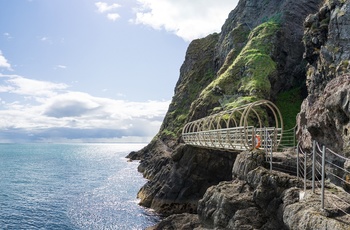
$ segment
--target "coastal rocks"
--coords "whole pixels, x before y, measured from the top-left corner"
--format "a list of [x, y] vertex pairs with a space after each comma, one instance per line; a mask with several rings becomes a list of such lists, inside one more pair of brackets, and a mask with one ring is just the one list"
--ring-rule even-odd
[[[336, 151], [340, 151], [345, 155], [350, 154], [350, 93], [349, 66], [350, 52], [350, 14], [349, 10], [350, 0], [263, 0], [240, 0], [236, 9], [231, 12], [220, 34], [215, 34], [193, 41], [189, 46], [172, 101], [159, 133], [146, 148], [140, 151], [130, 154], [130, 158], [141, 160], [139, 170], [149, 180], [138, 194], [142, 205], [153, 208], [160, 214], [171, 215], [162, 222], [154, 229], [289, 229], [331, 227], [342, 229], [339, 224], [330, 220], [327, 226], [327, 215], [317, 210], [317, 203], [307, 197], [299, 202], [300, 184], [293, 176], [264, 169], [264, 152], [255, 151], [242, 153], [235, 160], [237, 153], [217, 151], [181, 145], [181, 129], [185, 123], [218, 111], [227, 105], [234, 107], [241, 103], [256, 99], [262, 95], [272, 100], [278, 98], [278, 94], [304, 85], [306, 71], [308, 76], [306, 80], [308, 97], [304, 100], [298, 120], [298, 136], [306, 147], [310, 146], [314, 139]], [[232, 101], [223, 106], [220, 100], [225, 95], [232, 96]], [[315, 14], [323, 1], [325, 5]], [[287, 98], [283, 103], [290, 105]], [[291, 115], [294, 124], [295, 114]], [[305, 25], [305, 36], [302, 40], [304, 29]], [[170, 214], [185, 213], [180, 215]]]
[[199, 218], [201, 222], [201, 228], [209, 229], [286, 229], [283, 220], [283, 210], [289, 205], [299, 201], [299, 189], [292, 187], [299, 184], [296, 178], [283, 173], [275, 172], [270, 172], [264, 168], [258, 167], [248, 173], [245, 180], [235, 179], [229, 182], [222, 182], [215, 186], [209, 188], [203, 198], [199, 201], [198, 212]]
[[341, 75], [329, 81], [321, 93], [317, 95], [311, 95], [303, 102], [300, 113], [298, 117], [299, 130], [298, 133], [303, 140], [309, 140], [309, 142], [304, 142], [305, 147], [311, 147], [311, 138], [325, 145], [332, 150], [349, 157], [350, 151], [350, 143], [349, 145], [350, 138], [349, 134], [350, 120], [350, 112], [349, 108], [350, 98], [350, 75]]
[[[282, 1], [276, 0], [261, 1], [257, 0], [240, 0], [236, 8], [229, 16], [221, 32], [191, 42], [186, 53], [185, 60], [180, 70], [180, 76], [175, 88], [175, 93], [159, 132], [149, 145], [140, 151], [129, 154], [130, 159], [140, 160], [139, 171], [149, 180], [141, 189], [138, 195], [141, 200], [140, 204], [152, 208], [166, 215], [185, 212], [196, 213], [198, 201], [209, 187], [223, 181], [231, 180], [232, 168], [236, 153], [225, 152], [181, 146], [181, 130], [185, 123], [194, 119], [200, 118], [222, 109], [220, 102], [224, 94], [243, 96], [247, 101], [255, 100], [257, 96], [273, 97], [279, 92], [298, 85], [304, 73], [304, 65], [302, 61], [303, 48], [301, 44], [303, 29], [303, 20], [311, 12], [316, 11], [318, 4], [322, 0], [286, 0]], [[214, 84], [220, 76], [227, 73], [227, 83]], [[211, 83], [219, 86], [223, 85], [220, 90], [213, 90], [205, 91]], [[216, 94], [212, 97], [205, 97], [209, 94]], [[231, 65], [233, 69], [229, 71]]]
[[198, 201], [203, 195], [207, 188], [220, 182], [220, 181], [231, 180], [232, 176], [231, 172], [233, 163], [237, 153], [224, 152], [197, 148], [188, 146], [180, 145], [172, 154], [168, 164], [164, 165], [158, 172], [150, 173], [154, 176], [139, 190], [138, 197], [141, 199], [140, 204], [144, 206], [149, 207], [163, 214], [168, 215], [176, 213], [182, 213], [187, 212], [196, 214]]
[[[237, 225], [236, 220], [243, 225], [247, 224], [242, 217], [242, 214], [248, 210], [255, 210], [256, 212], [257, 208], [254, 204], [253, 199], [253, 190], [243, 181], [235, 180], [237, 181], [222, 182], [218, 185], [209, 188], [203, 198], [199, 203], [198, 212], [199, 217], [201, 221], [202, 226], [210, 229], [217, 228], [222, 229]], [[259, 225], [260, 222], [263, 222], [256, 217], [254, 225]], [[255, 227], [261, 228], [261, 223], [260, 226]], [[239, 214], [235, 217], [236, 213]], [[262, 213], [259, 210], [258, 213]], [[259, 217], [260, 215], [255, 216]]]
[[131, 160], [140, 160], [140, 164], [138, 167], [138, 171], [142, 173], [145, 178], [149, 179], [153, 179], [159, 171], [161, 171], [163, 167], [171, 163], [171, 154], [172, 150], [168, 146], [167, 144], [159, 139], [155, 138], [154, 140], [141, 150], [137, 152], [132, 152], [125, 158], [129, 158]]
[[[344, 220], [330, 216], [332, 215], [325, 210], [321, 210], [320, 205], [320, 199], [319, 195], [313, 194], [310, 191], [303, 200], [289, 205], [284, 208], [283, 216], [283, 220], [288, 229], [296, 230], [299, 229], [324, 229], [341, 230], [345, 230], [349, 229], [349, 219]], [[344, 216], [343, 212], [340, 216]]]
[[239, 179], [244, 180], [249, 172], [254, 169], [265, 164], [265, 155], [264, 151], [258, 150], [252, 150], [252, 151], [239, 154], [237, 157], [233, 167], [232, 172], [233, 176], [238, 178]]
[[[297, 202], [299, 199], [299, 190], [294, 187], [300, 185], [298, 181], [295, 177], [282, 173], [274, 171], [271, 172], [260, 166], [264, 157], [263, 153], [259, 151], [254, 151], [250, 152], [244, 152], [239, 154], [236, 159], [233, 172], [236, 178], [232, 181], [226, 182], [222, 182], [215, 186], [210, 187], [205, 194], [203, 198], [199, 201], [198, 210], [199, 219], [201, 220], [201, 226], [205, 228], [212, 229], [275, 229], [284, 227], [281, 211], [287, 205]], [[288, 191], [287, 193], [288, 188], [295, 188]]]
[[305, 33], [304, 40], [305, 50], [304, 57], [308, 61], [307, 80], [308, 97], [303, 102], [297, 123], [299, 128], [298, 133], [299, 139], [303, 140], [305, 147], [311, 147], [311, 140], [315, 140], [325, 145], [332, 150], [344, 155], [350, 154], [349, 133], [350, 122], [349, 101], [350, 71], [349, 67], [350, 51], [350, 0], [343, 1], [333, 0], [331, 1], [326, 1], [317, 14], [310, 15], [305, 22]]
[[200, 226], [200, 222], [198, 216], [199, 215], [185, 213], [183, 214], [175, 214], [170, 216], [166, 218], [156, 225], [152, 227], [146, 228], [146, 230], [191, 230], [196, 228]]
[[[246, 179], [241, 179], [235, 178], [231, 181], [225, 181], [208, 188], [198, 205], [198, 215], [188, 214], [172, 215], [165, 219], [154, 227], [149, 229], [193, 229], [197, 230], [222, 229], [310, 229], [322, 229], [343, 230], [348, 229], [350, 220], [344, 214], [331, 209], [323, 210], [320, 209], [320, 195], [307, 190], [306, 195], [301, 197], [302, 181], [293, 176], [280, 172], [268, 170], [260, 166], [253, 168], [247, 173], [243, 170], [237, 171], [237, 177]], [[349, 196], [336, 186], [330, 184], [326, 187], [331, 191], [327, 192], [327, 196], [330, 197], [335, 194], [345, 200]], [[236, 158], [241, 164], [247, 164], [238, 168], [246, 168], [252, 163], [239, 160], [251, 157], [253, 153], [245, 152]], [[350, 206], [344, 206], [342, 210], [348, 210]]]

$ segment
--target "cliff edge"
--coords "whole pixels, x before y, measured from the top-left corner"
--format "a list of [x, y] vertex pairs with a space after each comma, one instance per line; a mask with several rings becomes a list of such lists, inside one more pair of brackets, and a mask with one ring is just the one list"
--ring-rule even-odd
[[[140, 190], [138, 196], [141, 200], [140, 204], [152, 208], [165, 215], [180, 214], [174, 217], [177, 223], [189, 223], [185, 229], [192, 229], [196, 227], [238, 229], [237, 220], [244, 222], [245, 213], [254, 213], [262, 219], [251, 226], [251, 229], [268, 227], [267, 223], [273, 219], [273, 227], [297, 229], [295, 220], [282, 217], [281, 213], [291, 213], [285, 204], [293, 204], [297, 202], [295, 186], [297, 182], [285, 175], [279, 175], [283, 183], [283, 189], [277, 188], [273, 194], [254, 182], [240, 179], [232, 170], [239, 157], [239, 152], [228, 152], [191, 147], [183, 144], [181, 138], [182, 127], [188, 122], [227, 109], [232, 108], [261, 99], [269, 99], [279, 106], [285, 121], [285, 130], [298, 124], [298, 137], [307, 147], [311, 147], [311, 140], [315, 139], [346, 155], [350, 152], [349, 147], [350, 134], [349, 85], [350, 24], [349, 15], [350, 0], [240, 0], [237, 6], [229, 15], [220, 33], [192, 41], [187, 50], [185, 60], [180, 70], [180, 76], [175, 88], [174, 96], [159, 132], [147, 147], [137, 152], [130, 153], [128, 157], [133, 160], [140, 160], [139, 171], [149, 180]], [[222, 191], [229, 191], [244, 199], [247, 205], [234, 201], [234, 205], [230, 204], [231, 216], [221, 224], [212, 219], [210, 212], [225, 212], [226, 203], [214, 203], [213, 196], [220, 200], [228, 199]], [[278, 178], [271, 175], [260, 167], [250, 171], [250, 177]], [[254, 195], [268, 195], [270, 200]], [[308, 222], [308, 227], [312, 229], [312, 223]], [[284, 210], [276, 212], [277, 208]]]

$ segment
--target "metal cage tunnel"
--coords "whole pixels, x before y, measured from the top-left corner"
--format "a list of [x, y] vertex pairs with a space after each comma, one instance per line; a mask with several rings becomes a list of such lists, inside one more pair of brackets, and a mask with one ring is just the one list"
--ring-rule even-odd
[[215, 114], [187, 123], [182, 130], [182, 137], [185, 144], [215, 149], [236, 150], [241, 150], [257, 148], [271, 149], [276, 150], [281, 140], [283, 131], [283, 120], [280, 112], [276, 105], [267, 100], [260, 100], [243, 106], [242, 106]]

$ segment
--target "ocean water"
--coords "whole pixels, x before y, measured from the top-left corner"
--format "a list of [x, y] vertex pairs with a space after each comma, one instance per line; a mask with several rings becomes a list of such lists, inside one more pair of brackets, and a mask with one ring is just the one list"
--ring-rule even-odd
[[0, 229], [130, 229], [143, 229], [156, 223], [159, 219], [155, 213], [138, 205], [136, 197], [138, 190], [146, 181], [137, 170], [138, 162], [127, 162], [126, 155], [131, 151], [141, 149], [145, 144], [0, 144]]

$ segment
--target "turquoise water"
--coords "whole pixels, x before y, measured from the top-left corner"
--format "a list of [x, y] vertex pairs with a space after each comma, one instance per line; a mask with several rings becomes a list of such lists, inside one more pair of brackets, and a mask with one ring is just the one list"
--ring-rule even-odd
[[131, 151], [141, 149], [145, 144], [0, 144], [0, 229], [143, 229], [157, 222], [159, 218], [151, 211], [139, 206], [136, 197], [138, 189], [146, 182], [137, 171], [138, 162], [127, 162], [126, 155]]

